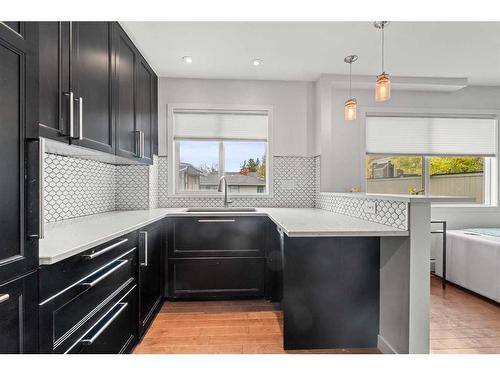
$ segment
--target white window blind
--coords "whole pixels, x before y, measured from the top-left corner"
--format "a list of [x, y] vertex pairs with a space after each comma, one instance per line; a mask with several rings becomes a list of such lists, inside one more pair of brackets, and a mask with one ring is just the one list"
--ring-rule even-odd
[[233, 140], [267, 140], [268, 136], [268, 115], [266, 111], [242, 111], [234, 112], [200, 111], [174, 111], [174, 139], [210, 139]]
[[469, 155], [490, 157], [496, 154], [496, 119], [464, 118], [422, 117], [388, 117], [366, 116], [366, 152], [370, 154], [394, 154], [417, 155]]

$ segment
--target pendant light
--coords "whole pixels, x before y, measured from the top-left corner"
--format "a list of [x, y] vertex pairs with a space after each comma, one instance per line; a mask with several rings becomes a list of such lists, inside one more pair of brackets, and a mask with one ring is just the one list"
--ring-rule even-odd
[[358, 55], [350, 55], [344, 58], [344, 62], [349, 64], [349, 93], [348, 98], [345, 102], [344, 109], [344, 120], [349, 121], [356, 120], [357, 116], [357, 100], [351, 96], [352, 82], [352, 63], [358, 59]]
[[381, 30], [382, 36], [382, 73], [379, 75], [377, 77], [375, 89], [375, 100], [379, 102], [386, 101], [390, 99], [391, 95], [391, 87], [390, 76], [384, 72], [384, 29], [389, 25], [389, 21], [374, 21], [374, 27]]

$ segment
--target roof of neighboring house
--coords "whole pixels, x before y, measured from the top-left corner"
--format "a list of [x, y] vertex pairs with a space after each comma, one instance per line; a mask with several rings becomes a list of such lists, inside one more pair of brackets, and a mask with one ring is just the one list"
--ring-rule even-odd
[[179, 163], [179, 172], [184, 171], [186, 171], [187, 174], [193, 176], [199, 176], [197, 175], [203, 176], [204, 174], [204, 172], [199, 169], [195, 167], [192, 164], [188, 163], [183, 162]]
[[[256, 172], [251, 172], [246, 176], [237, 172], [226, 172], [225, 175], [228, 185], [231, 186], [237, 185], [240, 186], [265, 186], [266, 184], [265, 178], [260, 177]], [[217, 186], [219, 181], [219, 177], [218, 173], [211, 173], [207, 175], [200, 177], [200, 185], [212, 185]]]

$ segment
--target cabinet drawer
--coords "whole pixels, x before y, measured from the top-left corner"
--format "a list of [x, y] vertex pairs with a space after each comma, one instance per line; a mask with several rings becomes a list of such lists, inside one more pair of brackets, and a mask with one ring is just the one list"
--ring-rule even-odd
[[36, 284], [36, 273], [32, 273], [25, 276], [17, 278], [6, 283], [0, 283], [0, 354], [12, 354], [33, 353], [37, 353], [37, 317]]
[[67, 352], [70, 354], [113, 354], [128, 353], [135, 343], [136, 339], [135, 326], [136, 328], [136, 284], [132, 288], [127, 291], [123, 297], [107, 306], [105, 311], [97, 322], [90, 327], [75, 343]]
[[40, 303], [40, 329], [44, 333], [41, 338], [41, 347], [44, 352], [50, 352], [57, 348], [93, 316], [115, 297], [125, 286], [135, 280], [137, 252], [135, 247], [117, 258], [112, 260], [67, 288], [53, 295]]
[[117, 238], [87, 251], [51, 265], [41, 267], [39, 273], [39, 282], [40, 300], [42, 301], [75, 283], [91, 273], [107, 264], [112, 260], [129, 250], [137, 246], [137, 233], [133, 232]]
[[170, 297], [175, 298], [187, 298], [210, 299], [238, 297], [262, 297], [264, 293], [265, 275], [265, 258], [202, 258], [200, 259], [177, 259], [169, 261], [169, 283]]
[[262, 217], [221, 216], [209, 217], [178, 217], [170, 220], [169, 229], [169, 257], [185, 258], [190, 257], [215, 257], [226, 256], [259, 257], [264, 256], [266, 233], [266, 219]]

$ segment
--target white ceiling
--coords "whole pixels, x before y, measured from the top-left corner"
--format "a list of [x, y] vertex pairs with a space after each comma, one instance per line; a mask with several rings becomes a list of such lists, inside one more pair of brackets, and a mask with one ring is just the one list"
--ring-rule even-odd
[[[353, 65], [353, 74], [377, 75], [380, 71], [380, 32], [372, 26], [371, 22], [120, 22], [124, 28], [156, 71], [159, 76], [170, 77], [315, 81], [321, 73], [344, 74], [349, 70], [343, 59], [347, 54], [358, 54], [360, 59]], [[386, 30], [386, 71], [393, 76], [428, 77], [459, 77], [468, 78], [471, 85], [500, 85], [500, 22], [392, 22]], [[193, 57], [193, 64], [187, 65], [181, 59], [185, 54]], [[256, 68], [250, 63], [253, 58], [263, 59], [263, 64]]]

